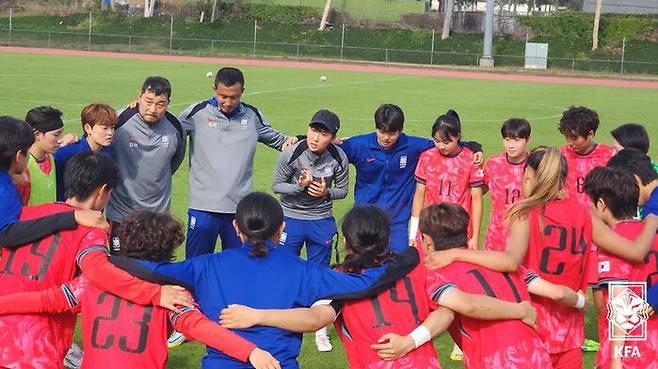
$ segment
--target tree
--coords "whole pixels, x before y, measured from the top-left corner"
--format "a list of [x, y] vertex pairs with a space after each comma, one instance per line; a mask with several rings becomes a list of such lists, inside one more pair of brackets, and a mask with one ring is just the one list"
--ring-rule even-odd
[[454, 0], [447, 0], [446, 10], [444, 14], [444, 18], [441, 39], [443, 40], [447, 39], [449, 37], [452, 19], [452, 15], [454, 11]]
[[599, 27], [601, 11], [602, 4], [602, 0], [596, 0], [594, 20], [592, 39], [592, 51], [596, 51], [598, 48], [598, 39]]
[[319, 29], [320, 31], [324, 31], [327, 25], [327, 21], [331, 8], [331, 6], [332, 0], [326, 0], [326, 2], [322, 17], [322, 18]]

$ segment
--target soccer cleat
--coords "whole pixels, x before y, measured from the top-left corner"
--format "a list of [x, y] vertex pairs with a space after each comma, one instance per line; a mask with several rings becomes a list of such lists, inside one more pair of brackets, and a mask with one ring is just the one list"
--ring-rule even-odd
[[319, 352], [327, 352], [332, 351], [333, 347], [328, 336], [325, 334], [316, 334], [315, 339], [315, 341], [317, 348]]
[[174, 331], [170, 336], [168, 339], [167, 344], [168, 342], [168, 347], [171, 348], [177, 347], [181, 345], [187, 341], [186, 337], [182, 334], [176, 331]]
[[593, 340], [587, 339], [585, 339], [583, 344], [582, 347], [582, 351], [587, 352], [596, 352], [598, 351], [600, 346], [599, 342]]
[[64, 366], [71, 369], [80, 369], [82, 363], [83, 357], [83, 352], [81, 348], [77, 345], [74, 342], [69, 349], [64, 359]]

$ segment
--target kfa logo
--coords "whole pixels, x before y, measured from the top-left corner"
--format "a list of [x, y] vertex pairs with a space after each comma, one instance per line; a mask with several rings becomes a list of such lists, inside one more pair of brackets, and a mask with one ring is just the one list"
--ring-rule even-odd
[[280, 235], [279, 242], [277, 242], [281, 245], [285, 245], [287, 238], [287, 234], [286, 232], [282, 232], [281, 237]]
[[608, 311], [607, 315], [610, 341], [643, 341], [647, 339], [647, 321], [649, 318], [647, 310], [646, 297], [646, 282], [612, 282], [608, 284], [608, 291], [609, 295], [607, 305]]
[[240, 123], [240, 127], [242, 130], [246, 130], [248, 126], [248, 119], [246, 118], [242, 118]]
[[405, 155], [400, 157], [400, 164], [399, 162], [400, 169], [406, 168], [407, 164], [407, 156]]
[[165, 136], [162, 136], [161, 141], [162, 145], [166, 147], [169, 147], [170, 141], [169, 142], [169, 137], [167, 135], [163, 135]]

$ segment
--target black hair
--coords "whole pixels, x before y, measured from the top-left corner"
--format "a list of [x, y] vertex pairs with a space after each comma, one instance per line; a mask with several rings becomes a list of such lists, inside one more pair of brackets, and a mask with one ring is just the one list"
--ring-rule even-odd
[[615, 218], [619, 220], [626, 220], [633, 219], [637, 214], [637, 208], [639, 197], [639, 188], [634, 176], [629, 172], [620, 168], [596, 167], [586, 175], [584, 182], [584, 191], [590, 198], [595, 205], [599, 199], [603, 199], [607, 207]]
[[531, 128], [530, 124], [526, 119], [518, 118], [510, 118], [504, 122], [501, 128], [501, 134], [503, 138], [520, 139], [529, 139], [531, 135]]
[[433, 204], [423, 209], [421, 212], [419, 220], [419, 228], [420, 232], [429, 236], [432, 240], [436, 251], [467, 246], [468, 238], [469, 214], [464, 208], [457, 204], [445, 202], [438, 204]]
[[432, 137], [436, 137], [437, 133], [439, 138], [443, 140], [455, 138], [459, 138], [461, 135], [461, 125], [459, 117], [457, 113], [453, 110], [448, 110], [448, 112], [438, 117], [434, 123], [432, 127]]
[[260, 192], [254, 192], [244, 197], [238, 204], [235, 217], [238, 227], [242, 234], [244, 234], [249, 242], [253, 244], [251, 255], [258, 257], [266, 256], [268, 252], [265, 242], [275, 236], [280, 227], [283, 222], [283, 211], [280, 204], [275, 198], [268, 194]]
[[89, 198], [93, 192], [104, 185], [109, 189], [115, 188], [118, 184], [120, 180], [120, 175], [118, 170], [111, 157], [103, 153], [95, 153], [90, 151], [79, 153], [73, 156], [67, 163], [64, 175], [65, 194], [67, 198], [73, 198], [79, 201], [83, 201]]
[[0, 116], [0, 170], [5, 171], [9, 170], [17, 153], [21, 152], [26, 156], [29, 149], [35, 140], [32, 128], [24, 121], [8, 116]]
[[25, 120], [32, 128], [34, 130], [45, 132], [52, 130], [53, 127], [57, 127], [61, 128], [63, 124], [61, 117], [64, 113], [59, 110], [50, 106], [40, 106], [29, 110], [26, 114]]
[[608, 167], [613, 167], [624, 169], [637, 176], [642, 184], [646, 186], [653, 181], [658, 179], [658, 174], [654, 168], [650, 159], [649, 156], [641, 151], [633, 148], [625, 148], [612, 157], [607, 164]]
[[170, 82], [166, 78], [159, 76], [149, 76], [144, 82], [140, 90], [142, 94], [148, 91], [153, 93], [157, 96], [165, 95], [169, 101], [171, 98], [172, 90]]
[[611, 131], [611, 134], [616, 141], [624, 148], [634, 148], [648, 154], [650, 143], [649, 137], [645, 127], [639, 124], [630, 123], [628, 124], [624, 124]]
[[562, 114], [558, 128], [560, 133], [566, 136], [577, 136], [586, 138], [591, 130], [595, 135], [599, 125], [599, 117], [596, 112], [588, 108], [580, 106], [580, 107], [572, 106]]
[[164, 214], [145, 209], [139, 209], [128, 214], [124, 217], [120, 227], [118, 235], [121, 243], [120, 255], [157, 262], [163, 262], [173, 260], [175, 249], [183, 242], [184, 238], [183, 225], [169, 214]]
[[232, 86], [236, 84], [240, 84], [244, 89], [244, 82], [245, 84], [244, 76], [241, 70], [236, 68], [230, 67], [226, 67], [219, 69], [215, 76], [214, 86], [216, 89], [218, 85], [221, 84], [227, 87]]
[[378, 107], [374, 114], [375, 125], [376, 129], [386, 132], [401, 132], [404, 127], [404, 114], [402, 110], [399, 106], [392, 104], [383, 104]]
[[326, 126], [320, 123], [310, 123], [309, 126], [310, 127], [315, 130], [317, 131], [329, 133], [329, 134], [334, 135], [333, 133], [328, 130]]
[[345, 239], [346, 249], [351, 251], [345, 259], [342, 265], [344, 271], [359, 273], [362, 269], [375, 267], [379, 266], [388, 261], [393, 257], [389, 247], [391, 226], [388, 215], [380, 208], [374, 205], [359, 205], [352, 208], [344, 217], [341, 230]]

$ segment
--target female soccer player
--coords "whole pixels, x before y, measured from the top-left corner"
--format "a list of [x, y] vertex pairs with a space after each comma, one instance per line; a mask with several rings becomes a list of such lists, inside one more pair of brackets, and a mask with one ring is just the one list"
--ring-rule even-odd
[[471, 220], [469, 227], [469, 247], [475, 249], [479, 247], [480, 229], [482, 218], [483, 172], [481, 168], [473, 164], [473, 152], [459, 145], [461, 137], [461, 125], [457, 113], [451, 110], [445, 114], [438, 117], [432, 127], [432, 136], [436, 144], [435, 148], [427, 150], [421, 154], [415, 173], [417, 183], [413, 202], [409, 236], [410, 244], [414, 244], [417, 236], [418, 220], [421, 210], [429, 205], [444, 202], [450, 202], [459, 204], [468, 212]]
[[[590, 247], [593, 241], [607, 251], [635, 260], [643, 258], [649, 250], [658, 224], [655, 218], [650, 219], [640, 236], [634, 242], [624, 239], [610, 230], [598, 217], [592, 217], [586, 209], [565, 197], [565, 182], [567, 174], [566, 160], [557, 148], [540, 147], [531, 152], [527, 160], [523, 184], [525, 199], [511, 208], [507, 215], [511, 233], [506, 251], [484, 251], [453, 249], [434, 253], [428, 256], [427, 265], [433, 269], [458, 261], [470, 262], [503, 272], [516, 270], [521, 264], [535, 271], [543, 278], [551, 282], [568, 286], [574, 290], [585, 290], [589, 268], [596, 266], [596, 261]], [[584, 337], [584, 313], [569, 309], [543, 298], [533, 297], [533, 304], [539, 312], [538, 319], [539, 333], [549, 349], [554, 368], [582, 368], [582, 344]]]

